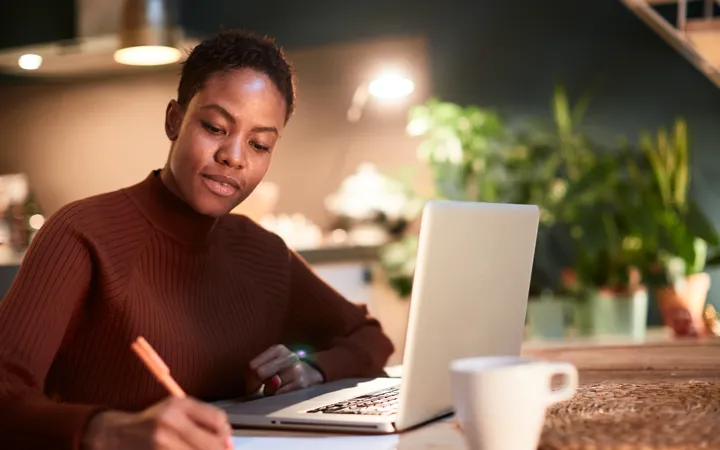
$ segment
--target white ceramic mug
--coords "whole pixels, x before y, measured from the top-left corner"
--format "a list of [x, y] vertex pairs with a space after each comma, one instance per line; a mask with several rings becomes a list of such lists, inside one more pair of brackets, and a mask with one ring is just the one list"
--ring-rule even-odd
[[[539, 443], [547, 407], [553, 403], [571, 399], [578, 387], [578, 372], [575, 366], [569, 363], [544, 362], [511, 356], [469, 358], [452, 361], [450, 369], [455, 413], [470, 450], [536, 450]], [[553, 391], [550, 380], [557, 375], [565, 375], [565, 385], [561, 388]]]

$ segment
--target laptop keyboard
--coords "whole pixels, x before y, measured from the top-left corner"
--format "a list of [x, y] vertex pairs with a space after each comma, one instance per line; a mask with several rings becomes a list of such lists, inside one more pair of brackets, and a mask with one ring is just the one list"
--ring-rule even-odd
[[335, 403], [312, 410], [307, 413], [344, 414], [367, 415], [391, 415], [396, 413], [398, 404], [399, 387], [393, 387], [387, 389], [349, 399], [344, 401]]

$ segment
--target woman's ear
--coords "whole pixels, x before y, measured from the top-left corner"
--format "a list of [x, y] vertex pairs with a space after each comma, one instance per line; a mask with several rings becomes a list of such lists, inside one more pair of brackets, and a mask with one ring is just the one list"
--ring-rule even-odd
[[171, 141], [175, 141], [178, 137], [182, 122], [184, 113], [183, 109], [176, 100], [171, 100], [166, 108], [165, 127], [166, 135]]

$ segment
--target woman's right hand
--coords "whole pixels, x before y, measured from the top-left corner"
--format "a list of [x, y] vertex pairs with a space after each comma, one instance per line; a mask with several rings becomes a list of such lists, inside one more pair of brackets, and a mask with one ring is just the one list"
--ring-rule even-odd
[[91, 450], [118, 450], [122, 449], [143, 450], [226, 450], [231, 434], [231, 428], [224, 412], [210, 405], [195, 400], [171, 397], [139, 413], [127, 413], [115, 411], [108, 411], [97, 414], [89, 423], [83, 439], [84, 449]]

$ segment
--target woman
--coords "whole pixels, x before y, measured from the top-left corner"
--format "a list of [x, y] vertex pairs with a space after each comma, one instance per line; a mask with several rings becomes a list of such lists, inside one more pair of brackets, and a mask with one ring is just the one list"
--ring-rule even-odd
[[[277, 142], [294, 108], [293, 74], [281, 51], [269, 41], [239, 32], [225, 32], [197, 45], [184, 64], [177, 99], [168, 103], [164, 128], [171, 143], [167, 165], [134, 186], [75, 202], [61, 209], [39, 230], [6, 297], [0, 303], [0, 439], [3, 448], [104, 449], [221, 449], [231, 430], [223, 413], [203, 402], [245, 396], [264, 386], [269, 396], [341, 378], [379, 375], [393, 348], [377, 323], [315, 276], [309, 267], [276, 236], [244, 217], [227, 214], [251, 193], [266, 174]], [[193, 400], [164, 399], [169, 395], [130, 349], [131, 341], [143, 335], [171, 368], [173, 376]], [[286, 346], [298, 346], [308, 352], [307, 357], [300, 359]]]

